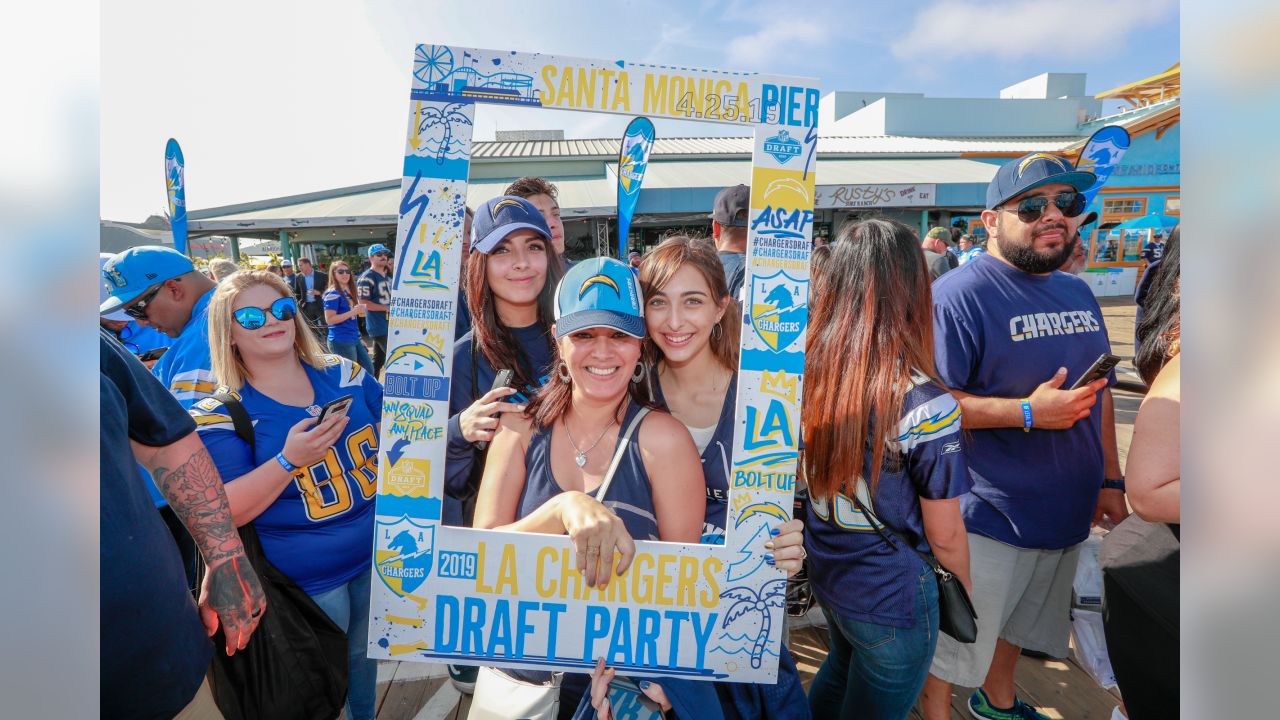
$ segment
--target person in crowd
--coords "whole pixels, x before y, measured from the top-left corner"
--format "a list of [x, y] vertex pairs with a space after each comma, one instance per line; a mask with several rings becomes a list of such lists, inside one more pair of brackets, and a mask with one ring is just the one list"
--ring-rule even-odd
[[954, 228], [949, 228], [937, 226], [930, 229], [926, 235], [926, 239], [933, 239], [937, 241], [931, 249], [940, 254], [945, 260], [947, 269], [955, 269], [958, 265], [958, 258], [953, 251], [952, 242], [953, 232]]
[[958, 262], [947, 251], [947, 247], [937, 231], [948, 232], [945, 228], [933, 228], [919, 245], [931, 280], [936, 280], [953, 268], [952, 261]]
[[379, 243], [369, 247], [366, 253], [371, 266], [358, 276], [357, 287], [361, 303], [367, 307], [364, 317], [365, 328], [373, 349], [372, 363], [375, 377], [379, 376], [387, 357], [388, 311], [391, 300], [391, 285], [389, 277], [390, 251], [386, 246]]
[[1079, 229], [1077, 229], [1072, 237], [1071, 253], [1063, 263], [1058, 270], [1072, 275], [1076, 275], [1084, 270], [1087, 263], [1085, 252], [1085, 246]]
[[[383, 389], [373, 377], [347, 359], [325, 354], [299, 313], [291, 288], [280, 278], [266, 272], [245, 271], [220, 284], [209, 307], [210, 346], [215, 373], [224, 393], [232, 393], [253, 423], [256, 441], [250, 445], [236, 433], [232, 413], [217, 396], [202, 401], [190, 408], [200, 434], [223, 480], [234, 524], [254, 523], [267, 559], [305, 591], [347, 635], [349, 648], [347, 718], [372, 720], [375, 709], [376, 661], [366, 658], [379, 429]], [[346, 414], [333, 413], [317, 424], [321, 406], [344, 396], [354, 396]]]
[[[961, 441], [961, 412], [957, 401], [940, 382], [934, 364], [930, 278], [912, 228], [888, 219], [869, 219], [845, 226], [813, 281], [802, 426], [804, 443], [802, 469], [810, 497], [806, 520], [811, 582], [828, 621], [829, 651], [810, 688], [809, 701], [815, 717], [903, 720], [913, 707], [928, 674], [938, 636], [938, 591], [933, 569], [918, 554], [930, 552], [969, 589], [969, 550], [958, 499], [972, 487]], [[890, 543], [885, 530], [899, 538]]]
[[239, 271], [240, 267], [234, 262], [225, 258], [217, 258], [209, 262], [209, 269], [212, 275], [212, 279], [216, 283], [220, 282], [233, 273]]
[[272, 263], [267, 266], [266, 270], [271, 273], [283, 279], [284, 275], [282, 266], [278, 264]]
[[470, 332], [472, 325], [472, 319], [466, 297], [466, 282], [470, 251], [471, 237], [474, 215], [473, 210], [469, 207], [465, 207], [463, 228], [460, 240], [461, 246], [460, 278], [457, 296], [454, 337], [455, 341]]
[[701, 542], [719, 544], [724, 542], [733, 443], [740, 325], [735, 301], [730, 298], [722, 267], [715, 252], [685, 236], [668, 237], [641, 262], [639, 279], [645, 296], [646, 337], [644, 343], [646, 364], [654, 371], [650, 381], [656, 406], [670, 413], [687, 428], [700, 455], [706, 490], [706, 511]]
[[555, 185], [540, 177], [522, 177], [510, 184], [505, 190], [503, 195], [523, 198], [527, 200], [542, 214], [550, 234], [552, 246], [556, 256], [560, 260], [562, 273], [566, 268], [564, 228], [558, 202], [558, 190]]
[[1164, 255], [1160, 259], [1150, 262], [1143, 271], [1140, 279], [1135, 290], [1134, 301], [1136, 306], [1135, 319], [1134, 353], [1135, 361], [1144, 354], [1144, 336], [1142, 331], [1151, 289], [1154, 281], [1160, 275], [1159, 270], [1163, 263], [1164, 257], [1179, 252], [1178, 247], [1180, 243], [1180, 226], [1176, 226], [1171, 232]]
[[[553, 355], [551, 335], [554, 289], [561, 276], [545, 218], [530, 201], [513, 196], [499, 196], [483, 204], [474, 216], [463, 283], [466, 306], [470, 309], [472, 328], [454, 344], [446, 461], [446, 489], [441, 517], [447, 525], [467, 525], [479, 486], [485, 448], [496, 432], [501, 414], [521, 411], [547, 379]], [[449, 665], [451, 679], [460, 692], [469, 693], [475, 688], [476, 667]], [[511, 383], [505, 387], [492, 387], [500, 370], [512, 370]]]
[[972, 235], [966, 234], [961, 237], [959, 244], [961, 251], [958, 257], [958, 261], [960, 265], [965, 265], [978, 255], [986, 253], [980, 241]]
[[750, 209], [750, 189], [748, 185], [741, 184], [722, 189], [717, 195], [710, 216], [712, 222], [712, 233], [731, 297], [739, 301], [745, 280], [745, 258], [748, 236], [747, 226]]
[[1153, 233], [1150, 239], [1144, 246], [1142, 252], [1142, 256], [1149, 264], [1159, 261], [1164, 255], [1166, 248], [1165, 236], [1158, 231]]
[[1127, 490], [1134, 513], [1106, 536], [1100, 556], [1104, 582], [1104, 623], [1108, 652], [1124, 702], [1125, 711], [1131, 720], [1177, 717], [1179, 712], [1180, 468], [1180, 268], [1179, 229], [1175, 227], [1148, 296], [1148, 310], [1138, 332], [1143, 341], [1133, 363], [1150, 388], [1138, 412], [1127, 458]]
[[285, 257], [280, 264], [282, 275], [286, 282], [292, 284], [296, 275], [294, 264], [291, 258]]
[[[486, 463], [475, 512], [474, 527], [570, 535], [587, 586], [605, 587], [614, 571], [615, 549], [623, 554], [615, 570], [621, 576], [634, 553], [633, 539], [698, 542], [705, 517], [705, 488], [694, 443], [681, 423], [663, 412], [650, 412], [640, 347], [645, 334], [643, 299], [636, 276], [626, 264], [611, 258], [590, 258], [573, 266], [556, 289], [554, 375], [522, 413], [503, 413]], [[561, 712], [571, 716], [587, 688], [586, 675], [569, 675], [561, 686]], [[630, 427], [633, 434], [604, 496], [596, 497], [619, 443]], [[535, 683], [544, 680], [537, 675], [514, 674]]]
[[[121, 310], [116, 311], [100, 316], [100, 325], [105, 328], [133, 354], [139, 356], [158, 348], [167, 348], [171, 342], [169, 338], [153, 328], [140, 325], [136, 321]], [[100, 275], [100, 305], [109, 299], [112, 288], [110, 283]], [[109, 253], [100, 253], [100, 272], [113, 255]], [[155, 364], [156, 359], [144, 360], [144, 364], [149, 368]]]
[[322, 298], [327, 328], [327, 341], [330, 352], [348, 359], [357, 364], [372, 376], [373, 370], [371, 360], [366, 349], [360, 340], [357, 318], [366, 311], [366, 307], [358, 298], [358, 293], [351, 270], [345, 261], [336, 260], [329, 266], [332, 280]]
[[628, 264], [633, 268], [638, 269], [640, 265], [642, 257], [640, 252], [632, 251], [628, 255]]
[[[196, 432], [196, 424], [163, 385], [128, 351], [103, 331], [100, 336], [100, 512], [101, 711], [105, 718], [220, 717], [206, 678], [213, 652], [209, 637], [222, 625], [228, 656], [246, 647], [266, 606], [262, 587], [240, 544], [219, 476]], [[138, 464], [145, 466], [185, 528], [189, 529], [207, 566], [197, 605], [187, 587], [181, 557], [142, 482]]]
[[965, 233], [958, 225], [954, 225], [949, 228], [950, 232], [950, 236], [947, 249], [950, 254], [956, 259], [956, 263], [953, 267], [958, 267], [960, 252], [958, 244], [960, 237]]
[[303, 257], [298, 260], [298, 272], [286, 281], [290, 284], [303, 316], [319, 339], [327, 335], [325, 328], [326, 320], [323, 298], [327, 289], [329, 278], [327, 273], [314, 269], [312, 261], [308, 258]]
[[950, 718], [951, 683], [978, 688], [968, 700], [970, 713], [979, 718], [1047, 718], [1015, 696], [1014, 671], [1022, 647], [1060, 658], [1067, 654], [1071, 589], [1079, 552], [1093, 519], [1122, 520], [1127, 513], [1116, 445], [1113, 402], [1107, 385], [1114, 383], [1114, 373], [1072, 390], [1070, 385], [1110, 347], [1101, 311], [1091, 291], [1081, 279], [1055, 271], [1067, 259], [1087, 188], [1096, 180], [1092, 173], [1077, 170], [1059, 157], [1035, 152], [1001, 166], [988, 187], [983, 222], [989, 236], [988, 253], [969, 261], [964, 272], [951, 273], [934, 283], [934, 352], [939, 379], [957, 397], [962, 412], [966, 455], [975, 485], [960, 501], [968, 536], [978, 637], [974, 644], [961, 644], [946, 635], [940, 638], [923, 696], [926, 719]]

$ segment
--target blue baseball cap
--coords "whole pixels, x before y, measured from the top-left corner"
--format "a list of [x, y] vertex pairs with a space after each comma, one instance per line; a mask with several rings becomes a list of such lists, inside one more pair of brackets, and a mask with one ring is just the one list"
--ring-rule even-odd
[[367, 249], [367, 257], [371, 257], [378, 252], [383, 252], [391, 256], [391, 250], [382, 244], [374, 244]]
[[630, 266], [616, 259], [605, 257], [596, 257], [579, 262], [569, 269], [557, 287], [554, 316], [557, 339], [581, 329], [597, 327], [610, 327], [637, 338], [643, 338], [646, 333], [643, 311], [643, 298], [638, 279]]
[[194, 267], [190, 259], [173, 249], [157, 246], [138, 246], [112, 256], [102, 267], [102, 275], [109, 287], [109, 297], [100, 304], [100, 314], [106, 314], [121, 309], [149, 289], [158, 284], [194, 271]]
[[[100, 253], [100, 273], [99, 277], [100, 285], [100, 305], [106, 302], [110, 298], [112, 286], [101, 273], [102, 269], [113, 256], [111, 253]], [[122, 311], [117, 310], [103, 316], [106, 320], [121, 321], [129, 321], [130, 317]]]
[[522, 229], [529, 229], [539, 233], [546, 241], [552, 238], [545, 219], [539, 210], [526, 199], [513, 196], [499, 196], [488, 201], [476, 210], [472, 222], [471, 251], [488, 254], [499, 242], [513, 232]]
[[1091, 172], [1074, 169], [1070, 163], [1061, 157], [1046, 153], [1031, 153], [1002, 166], [987, 187], [986, 204], [987, 209], [994, 209], [1013, 197], [1046, 184], [1067, 184], [1079, 192], [1085, 191], [1095, 183], [1097, 177]]

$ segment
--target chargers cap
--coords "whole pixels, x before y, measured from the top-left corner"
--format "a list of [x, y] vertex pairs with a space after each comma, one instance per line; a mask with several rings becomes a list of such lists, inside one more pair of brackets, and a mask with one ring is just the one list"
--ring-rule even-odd
[[[107, 301], [111, 294], [111, 285], [101, 273], [102, 269], [113, 255], [110, 253], [100, 253], [100, 272], [99, 276], [100, 286], [100, 306]], [[129, 321], [131, 318], [121, 310], [117, 310], [103, 316], [106, 319], [116, 321]]]
[[503, 239], [515, 231], [522, 229], [533, 230], [549, 241], [551, 234], [545, 219], [539, 210], [526, 199], [508, 195], [494, 198], [488, 201], [475, 211], [472, 221], [471, 251], [487, 254]]
[[643, 297], [637, 277], [630, 266], [614, 258], [596, 257], [579, 262], [569, 269], [557, 287], [554, 316], [557, 340], [575, 331], [596, 327], [610, 327], [637, 338], [645, 338], [646, 330], [643, 314]]
[[371, 257], [379, 252], [387, 253], [388, 257], [391, 253], [390, 249], [381, 243], [370, 246], [367, 250], [367, 257]]
[[110, 290], [109, 297], [100, 304], [100, 313], [105, 314], [120, 310], [153, 286], [193, 271], [194, 267], [190, 259], [173, 249], [157, 246], [140, 246], [126, 250], [111, 257], [101, 266], [102, 275]]
[[1061, 157], [1046, 153], [1031, 153], [1001, 166], [987, 188], [986, 203], [987, 209], [994, 209], [1010, 199], [1032, 189], [1048, 184], [1067, 184], [1079, 192], [1083, 192], [1093, 186], [1096, 180], [1094, 173], [1075, 169]]

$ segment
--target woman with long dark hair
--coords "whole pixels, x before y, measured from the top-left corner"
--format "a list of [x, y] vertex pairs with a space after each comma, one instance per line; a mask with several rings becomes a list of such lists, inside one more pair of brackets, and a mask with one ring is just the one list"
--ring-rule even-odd
[[811, 282], [804, 404], [801, 417], [804, 444], [801, 467], [810, 495], [805, 544], [811, 557], [811, 583], [828, 619], [830, 650], [809, 691], [814, 716], [897, 720], [907, 716], [926, 680], [938, 635], [938, 591], [933, 571], [916, 552], [929, 552], [969, 587], [968, 547], [958, 498], [972, 486], [961, 445], [960, 406], [935, 378], [929, 276], [914, 230], [894, 220], [872, 219], [845, 226]]
[[330, 284], [322, 298], [327, 328], [327, 340], [330, 352], [339, 355], [359, 364], [364, 370], [372, 375], [372, 363], [367, 351], [360, 339], [357, 317], [364, 315], [366, 306], [359, 300], [354, 278], [348, 265], [343, 260], [337, 260], [330, 264]]

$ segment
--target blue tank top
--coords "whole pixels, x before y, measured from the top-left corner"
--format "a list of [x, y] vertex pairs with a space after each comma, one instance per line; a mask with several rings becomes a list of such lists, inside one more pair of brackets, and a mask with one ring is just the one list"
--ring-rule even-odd
[[[719, 419], [711, 440], [700, 455], [706, 488], [706, 509], [701, 544], [723, 544], [726, 524], [729, 483], [731, 468], [738, 375], [736, 371], [731, 378], [722, 406]], [[669, 411], [656, 370], [651, 376], [657, 406], [664, 411]]]
[[[659, 540], [651, 485], [641, 457], [638, 440], [640, 430], [637, 426], [604, 498], [598, 498], [622, 519], [630, 535], [637, 540]], [[550, 454], [552, 433], [550, 428], [537, 428], [531, 438], [525, 455], [526, 480], [517, 509], [517, 518], [526, 517], [553, 497], [565, 491], [553, 477]], [[631, 400], [621, 423], [621, 435], [642, 407]]]

